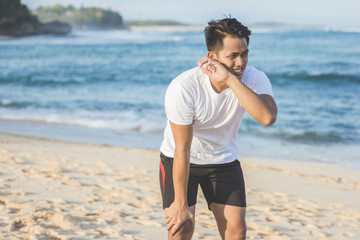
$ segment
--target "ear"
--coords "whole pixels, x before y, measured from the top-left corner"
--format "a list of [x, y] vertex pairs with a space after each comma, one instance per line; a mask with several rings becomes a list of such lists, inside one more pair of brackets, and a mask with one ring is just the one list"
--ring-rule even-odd
[[212, 59], [216, 59], [216, 53], [213, 51], [208, 51], [207, 56], [208, 57]]

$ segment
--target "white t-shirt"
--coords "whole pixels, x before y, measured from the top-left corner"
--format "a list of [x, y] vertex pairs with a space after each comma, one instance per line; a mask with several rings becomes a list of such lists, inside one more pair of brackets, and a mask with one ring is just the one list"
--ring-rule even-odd
[[[171, 82], [166, 92], [165, 99], [165, 108], [168, 120], [164, 135], [164, 139], [159, 150], [168, 157], [174, 157], [175, 143], [169, 121], [179, 125], [186, 125], [193, 124], [193, 136], [190, 155], [190, 162], [197, 164], [220, 164], [232, 162], [238, 158], [239, 152], [236, 142], [238, 132], [245, 110], [241, 105], [232, 90], [229, 88], [219, 94], [215, 92], [207, 75], [203, 73], [201, 69], [196, 67], [181, 74]], [[252, 67], [247, 67], [242, 77], [241, 82], [258, 94], [267, 94], [273, 97], [272, 88], [270, 82], [266, 75], [262, 72]]]

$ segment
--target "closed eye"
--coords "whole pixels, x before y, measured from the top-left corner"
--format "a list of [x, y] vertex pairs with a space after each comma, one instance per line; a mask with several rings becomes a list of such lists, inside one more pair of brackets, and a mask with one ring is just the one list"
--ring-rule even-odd
[[243, 57], [244, 57], [248, 56], [249, 50], [248, 49], [243, 52], [241, 53], [233, 53], [228, 56], [230, 59], [234, 59], [238, 57], [240, 54], [242, 58]]
[[230, 57], [232, 59], [233, 59], [239, 56], [239, 54], [237, 53], [233, 53], [235, 54], [231, 54]]
[[242, 55], [243, 56], [247, 56], [249, 54], [249, 50], [247, 50], [243, 52]]

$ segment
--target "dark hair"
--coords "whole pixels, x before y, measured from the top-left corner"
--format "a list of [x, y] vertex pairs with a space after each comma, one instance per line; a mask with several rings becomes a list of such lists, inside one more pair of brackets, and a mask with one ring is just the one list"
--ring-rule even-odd
[[234, 18], [225, 18], [223, 19], [210, 21], [204, 31], [206, 42], [207, 47], [208, 51], [217, 51], [223, 48], [223, 39], [227, 36], [242, 38], [244, 37], [246, 40], [248, 46], [249, 44], [249, 36], [251, 35], [251, 31], [245, 26]]

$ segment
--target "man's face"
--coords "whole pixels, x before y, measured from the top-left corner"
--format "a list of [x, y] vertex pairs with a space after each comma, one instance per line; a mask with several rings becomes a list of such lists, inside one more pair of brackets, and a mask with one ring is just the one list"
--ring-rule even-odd
[[247, 47], [247, 43], [245, 38], [239, 38], [230, 36], [226, 36], [223, 40], [223, 47], [220, 51], [214, 52], [210, 52], [210, 57], [211, 57], [220, 62], [232, 73], [241, 80], [242, 75], [244, 72], [248, 62], [248, 53], [249, 51]]

